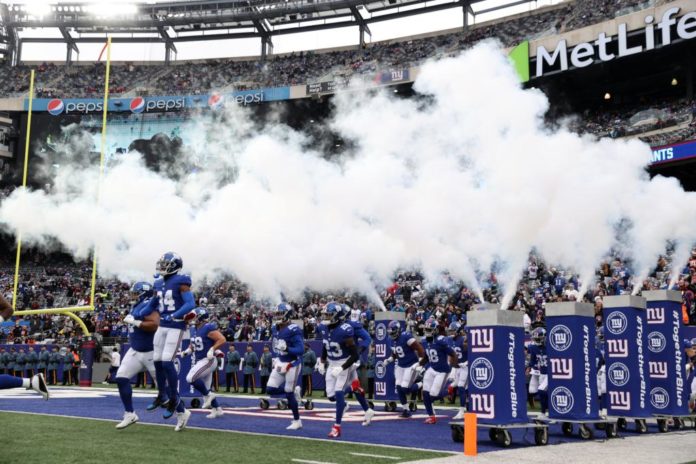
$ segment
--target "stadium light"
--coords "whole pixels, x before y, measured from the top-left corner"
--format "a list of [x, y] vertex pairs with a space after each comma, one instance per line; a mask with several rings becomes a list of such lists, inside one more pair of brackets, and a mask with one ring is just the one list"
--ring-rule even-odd
[[45, 16], [50, 14], [52, 5], [47, 3], [39, 2], [26, 3], [26, 11], [28, 15], [33, 16], [37, 18], [42, 18]]
[[137, 6], [133, 4], [129, 4], [110, 2], [102, 2], [100, 3], [89, 4], [82, 9], [94, 16], [109, 18], [110, 17], [132, 15], [138, 12]]
[[671, 84], [672, 86], [676, 86], [678, 85], [678, 81], [676, 77], [672, 79]]
[[608, 92], [606, 92], [604, 96], [604, 100], [610, 100], [611, 98], [611, 94]]

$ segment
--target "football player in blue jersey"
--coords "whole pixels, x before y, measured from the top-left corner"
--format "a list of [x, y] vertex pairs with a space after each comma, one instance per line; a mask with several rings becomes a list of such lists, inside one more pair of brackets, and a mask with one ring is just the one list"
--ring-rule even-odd
[[[12, 375], [4, 374], [0, 374], [0, 390], [24, 387], [28, 390], [31, 389], [42, 395], [45, 400], [50, 399], [50, 393], [47, 387], [43, 374], [39, 373], [34, 375], [30, 378], [26, 378], [16, 377]], [[0, 294], [0, 323], [10, 319], [14, 312], [11, 304]]]
[[595, 350], [595, 354], [597, 374], [597, 385], [601, 415], [606, 415], [607, 404], [606, 385], [606, 366], [604, 352], [604, 326], [600, 326], [596, 328]]
[[548, 408], [548, 378], [547, 374], [548, 366], [548, 358], [546, 352], [546, 330], [542, 327], [537, 327], [532, 331], [531, 338], [531, 342], [528, 347], [529, 355], [529, 368], [531, 375], [529, 386], [529, 394], [532, 395], [538, 394], [541, 410], [541, 414], [540, 419], [546, 416]]
[[[424, 405], [429, 416], [423, 423], [434, 424], [437, 422], [434, 412], [433, 405], [433, 401], [440, 399], [445, 395], [446, 379], [451, 369], [450, 368], [458, 365], [457, 355], [451, 344], [451, 340], [446, 337], [444, 327], [431, 317], [425, 322], [424, 330], [426, 341], [425, 352], [427, 356], [427, 362], [428, 366], [424, 375], [423, 382], [423, 397]], [[420, 360], [421, 365], [425, 364], [426, 360]]]
[[144, 371], [150, 372], [151, 378], [155, 379], [155, 370], [153, 358], [153, 338], [159, 324], [158, 298], [154, 295], [152, 283], [144, 282], [136, 282], [130, 289], [134, 304], [130, 313], [123, 321], [128, 325], [130, 346], [121, 363], [115, 376], [115, 382], [118, 386], [119, 394], [125, 410], [123, 420], [116, 425], [116, 429], [123, 429], [140, 420], [133, 409], [131, 378]]
[[[226, 341], [219, 329], [217, 323], [210, 320], [210, 314], [203, 308], [196, 308], [195, 313], [195, 331], [192, 335], [191, 341], [187, 349], [182, 352], [182, 356], [188, 356], [193, 354], [194, 363], [187, 374], [186, 380], [197, 391], [203, 395], [204, 400], [201, 408], [206, 409], [211, 408], [212, 410], [206, 417], [211, 419], [223, 416], [224, 412], [217, 402], [215, 393], [211, 392], [211, 386], [214, 372], [218, 366], [217, 359], [225, 355], [219, 349]], [[186, 425], [185, 422], [181, 428]]]
[[340, 304], [331, 301], [322, 309], [322, 323], [327, 325], [327, 330], [324, 338], [319, 372], [326, 375], [326, 391], [328, 399], [336, 402], [336, 420], [328, 436], [333, 439], [341, 436], [341, 422], [346, 404], [345, 399], [345, 390], [349, 387], [354, 372], [357, 368], [356, 364], [359, 358], [354, 331], [351, 325], [344, 320], [346, 315]]
[[363, 426], [369, 426], [375, 414], [374, 410], [370, 408], [365, 396], [365, 392], [360, 383], [357, 369], [360, 365], [362, 357], [366, 359], [372, 340], [368, 332], [358, 316], [358, 320], [351, 320], [352, 309], [347, 305], [343, 303], [341, 306], [344, 312], [344, 320], [352, 326], [354, 334], [354, 339], [357, 345], [359, 358], [351, 378], [349, 387], [346, 389], [346, 393], [353, 393], [356, 399], [365, 413]]
[[302, 329], [298, 325], [291, 322], [294, 314], [292, 307], [286, 303], [281, 303], [276, 308], [273, 315], [273, 335], [272, 339], [273, 363], [273, 368], [268, 381], [266, 390], [269, 395], [284, 395], [293, 414], [293, 419], [287, 430], [297, 430], [303, 427], [299, 413], [299, 405], [301, 401], [300, 386], [298, 382], [302, 369], [302, 363], [304, 351], [304, 341]]
[[179, 273], [183, 266], [183, 261], [178, 255], [172, 252], [167, 252], [158, 261], [156, 269], [160, 276], [154, 281], [154, 290], [159, 302], [160, 323], [153, 340], [154, 351], [153, 356], [159, 393], [157, 398], [147, 409], [151, 411], [161, 406], [167, 406], [163, 418], [168, 419], [176, 412], [178, 421], [185, 421], [191, 415], [184, 407], [178, 393], [178, 375], [174, 361], [186, 328], [186, 321], [195, 317], [194, 309], [195, 305], [194, 295], [191, 291], [191, 278], [187, 275]]
[[388, 334], [392, 341], [392, 355], [385, 360], [386, 364], [396, 361], [396, 365], [394, 369], [395, 383], [397, 392], [402, 409], [401, 416], [407, 418], [411, 416], [407, 403], [407, 395], [418, 391], [418, 386], [414, 383], [420, 372], [425, 369], [420, 361], [426, 359], [425, 351], [421, 343], [408, 331], [402, 331], [402, 327], [399, 321], [394, 320], [389, 322], [387, 329]]
[[458, 420], [463, 419], [466, 409], [466, 401], [468, 381], [468, 369], [467, 354], [468, 348], [466, 331], [464, 326], [458, 322], [452, 322], [447, 331], [452, 340], [452, 345], [457, 357], [457, 367], [452, 369], [450, 375], [453, 385], [456, 389], [460, 404], [459, 412], [454, 416], [453, 420]]

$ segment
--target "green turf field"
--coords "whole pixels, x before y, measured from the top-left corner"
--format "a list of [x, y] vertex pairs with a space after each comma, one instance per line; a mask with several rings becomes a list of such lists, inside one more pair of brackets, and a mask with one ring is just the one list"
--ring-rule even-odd
[[[0, 463], [45, 463], [50, 464], [105, 463], [166, 463], [170, 464], [187, 463], [211, 464], [221, 462], [229, 462], [237, 464], [296, 463], [293, 459], [328, 463], [345, 464], [361, 461], [370, 463], [385, 462], [393, 463], [447, 456], [449, 454], [401, 449], [278, 437], [246, 435], [239, 433], [189, 429], [180, 433], [173, 432], [171, 427], [139, 424], [120, 431], [115, 431], [113, 422], [59, 417], [8, 413], [2, 412], [0, 416], [0, 428], [5, 431], [0, 449]], [[399, 459], [358, 456], [349, 453], [357, 453], [395, 457]]]

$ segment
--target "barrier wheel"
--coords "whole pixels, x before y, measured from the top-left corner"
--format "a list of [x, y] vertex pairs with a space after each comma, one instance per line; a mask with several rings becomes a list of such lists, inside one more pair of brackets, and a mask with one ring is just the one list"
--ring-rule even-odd
[[675, 417], [676, 418], [673, 418], [674, 423], [673, 427], [677, 430], [681, 430], [685, 428], [685, 424], [683, 420]]
[[593, 437], [593, 433], [591, 428], [590, 428], [585, 424], [580, 424], [578, 432], [579, 432], [579, 436], [584, 440], [588, 440], [592, 438]]
[[536, 445], [541, 446], [547, 445], [548, 441], [548, 428], [546, 427], [537, 427], [539, 428], [535, 428], [534, 436]]
[[666, 419], [657, 419], [657, 423], [659, 432], [664, 433], [666, 433], [668, 430], [669, 429], [668, 424]]
[[489, 437], [491, 441], [496, 442], [497, 440], [497, 435], [498, 429], [494, 428], [490, 428], [489, 431]]
[[268, 400], [266, 399], [260, 399], [260, 401], [259, 405], [261, 409], [265, 410], [269, 409], [270, 404]]
[[416, 401], [410, 401], [408, 407], [408, 409], [412, 412], [418, 411], [417, 410], [418, 408], [417, 403]]
[[599, 422], [594, 424], [594, 428], [597, 430], [605, 430], [607, 424], [603, 422]]
[[565, 436], [571, 436], [573, 433], [573, 427], [572, 423], [564, 422], [561, 426], [562, 431]]
[[288, 408], [288, 405], [287, 400], [282, 399], [278, 401], [276, 407], [280, 410], [284, 410]]
[[615, 424], [609, 423], [607, 423], [605, 427], [605, 431], [607, 439], [608, 438], [615, 438], [618, 436], [618, 432]]
[[635, 421], [636, 426], [636, 430], [640, 433], [646, 433], [648, 428], [647, 427], [647, 423], [645, 419], [639, 419]]
[[626, 419], [622, 418], [619, 418], [616, 423], [618, 429], [622, 431], [628, 430], [627, 429], [627, 423]]
[[464, 439], [464, 434], [463, 427], [458, 425], [451, 425], [452, 440], [455, 442], [459, 443], [463, 443]]
[[497, 441], [499, 445], [505, 448], [510, 446], [511, 444], [511, 435], [509, 431], [505, 429], [500, 429], [497, 434]]
[[309, 399], [305, 401], [304, 406], [305, 410], [312, 410], [314, 409], [314, 405], [312, 400], [310, 399]]
[[199, 398], [193, 398], [190, 402], [191, 408], [195, 408], [194, 409], [200, 408], [201, 404], [201, 402]]

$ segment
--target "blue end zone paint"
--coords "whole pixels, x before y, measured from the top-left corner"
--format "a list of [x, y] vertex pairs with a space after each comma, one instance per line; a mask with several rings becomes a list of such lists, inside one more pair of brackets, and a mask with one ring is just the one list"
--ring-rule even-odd
[[[188, 426], [229, 431], [236, 431], [318, 439], [325, 439], [333, 422], [331, 405], [316, 403], [313, 411], [300, 410], [304, 428], [294, 432], [285, 430], [290, 420], [290, 412], [273, 409], [262, 411], [258, 406], [258, 399], [235, 398], [221, 396], [217, 399], [226, 411], [224, 418], [206, 419], [207, 411], [194, 410]], [[369, 445], [383, 445], [416, 448], [435, 451], [462, 452], [462, 444], [452, 442], [449, 420], [455, 414], [454, 410], [435, 410], [440, 416], [436, 425], [426, 425], [422, 423], [424, 416], [411, 419], [399, 419], [396, 414], [380, 413], [381, 405], [377, 405], [377, 419], [368, 427], [361, 426], [363, 412], [353, 403], [346, 422], [344, 419], [342, 440]], [[16, 398], [0, 398], [0, 410], [7, 411], [27, 412], [88, 418], [120, 420], [123, 415], [122, 406], [116, 392], [97, 390], [60, 389], [48, 403], [35, 396]], [[141, 396], [133, 398], [135, 409], [142, 423], [175, 425], [175, 419], [166, 420], [162, 418], [162, 410], [148, 413], [145, 408], [152, 398]], [[517, 430], [511, 430], [513, 442], [512, 447], [535, 446], [533, 431]], [[550, 430], [549, 444], [553, 444], [582, 441], [578, 438], [563, 436], [559, 425], [551, 425]], [[488, 429], [479, 429], [478, 452], [500, 450], [488, 437]], [[104, 397], [70, 398], [61, 398], [61, 392], [79, 395], [82, 391], [91, 396], [104, 393]], [[604, 439], [604, 431], [594, 431], [597, 438]], [[649, 432], [657, 431], [656, 426], [649, 426]], [[622, 434], [633, 434], [630, 430]]]

